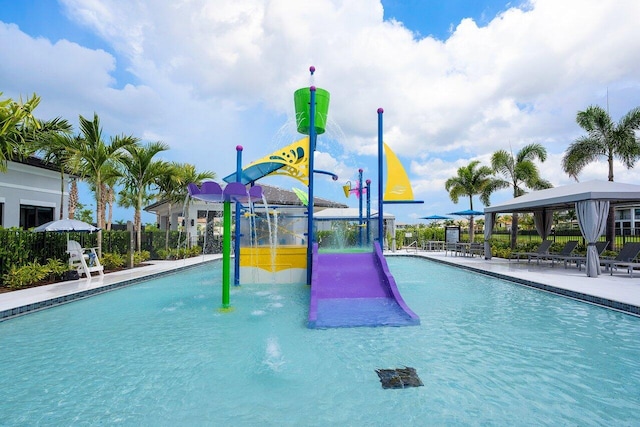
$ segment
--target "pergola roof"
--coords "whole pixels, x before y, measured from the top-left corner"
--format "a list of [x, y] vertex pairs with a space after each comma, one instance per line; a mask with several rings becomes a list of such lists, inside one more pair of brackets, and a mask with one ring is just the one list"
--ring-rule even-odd
[[534, 191], [508, 201], [484, 208], [484, 213], [529, 212], [545, 210], [555, 210], [574, 209], [576, 202], [588, 200], [608, 200], [612, 205], [636, 201], [640, 201], [640, 185], [594, 180], [542, 190]]

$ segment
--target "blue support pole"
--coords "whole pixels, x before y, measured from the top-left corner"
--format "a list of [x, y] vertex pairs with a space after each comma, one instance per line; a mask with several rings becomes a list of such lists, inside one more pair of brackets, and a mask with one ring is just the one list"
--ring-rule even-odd
[[[240, 224], [240, 218], [241, 204], [237, 201], [235, 204], [235, 223], [234, 262], [234, 286], [239, 286], [240, 276], [240, 239], [241, 235]], [[236, 172], [236, 182], [241, 182], [242, 166], [242, 154], [243, 148], [240, 144], [235, 147], [237, 151]]]
[[383, 228], [384, 224], [383, 215], [383, 112], [384, 112], [383, 108], [378, 108], [377, 112], [378, 114], [378, 240], [382, 251], [384, 248], [384, 232]]
[[359, 247], [363, 247], [363, 235], [362, 237], [363, 232], [362, 228], [363, 222], [363, 179], [362, 181], [363, 175], [363, 170], [361, 167], [359, 170], [358, 186], [359, 212], [359, 224], [358, 239], [358, 243]]
[[366, 199], [367, 197], [366, 204], [366, 243], [368, 247], [371, 244], [370, 239], [370, 221], [371, 217], [370, 208], [370, 198], [371, 180], [367, 178], [366, 183]]
[[[312, 271], [313, 265], [312, 267], [313, 235], [313, 223], [314, 201], [313, 185], [314, 181], [314, 156], [316, 144], [315, 115], [315, 100], [316, 90], [315, 86], [310, 86], [309, 127], [309, 148], [308, 152], [309, 158], [309, 173], [308, 196], [308, 203], [307, 246], [307, 284], [311, 285]], [[313, 70], [311, 72], [313, 75]]]

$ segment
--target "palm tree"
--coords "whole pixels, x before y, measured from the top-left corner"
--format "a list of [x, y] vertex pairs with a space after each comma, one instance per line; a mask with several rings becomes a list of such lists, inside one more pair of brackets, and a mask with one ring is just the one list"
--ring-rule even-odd
[[153, 159], [157, 154], [170, 148], [167, 144], [160, 142], [153, 142], [145, 146], [135, 145], [125, 147], [126, 154], [120, 160], [122, 179], [126, 191], [130, 193], [134, 197], [135, 219], [137, 243], [137, 249], [141, 251], [141, 224], [140, 217], [144, 200], [148, 201], [147, 193], [151, 186], [154, 185], [158, 177], [166, 174], [169, 170], [167, 162]]
[[[84, 119], [83, 115], [79, 117], [81, 133], [81, 138], [73, 139], [69, 148], [72, 155], [71, 164], [95, 187], [97, 227], [104, 229], [104, 196], [102, 192], [104, 186], [103, 175], [109, 166], [120, 158], [125, 147], [131, 146], [138, 143], [138, 139], [132, 136], [123, 136], [111, 137], [108, 145], [103, 139], [98, 116], [94, 113], [93, 120]], [[101, 257], [102, 230], [97, 233], [97, 245]]]
[[59, 168], [60, 174], [60, 206], [59, 219], [63, 219], [64, 215], [64, 194], [65, 186], [64, 173], [72, 173], [69, 167], [70, 163], [68, 161], [71, 155], [67, 147], [69, 146], [68, 142], [71, 137], [72, 126], [65, 120], [57, 118], [47, 122], [41, 122], [39, 127], [45, 131], [33, 142], [33, 149], [36, 153], [40, 153], [45, 161], [54, 165]]
[[[608, 113], [602, 107], [591, 105], [584, 111], [579, 111], [576, 118], [577, 124], [588, 133], [580, 137], [570, 144], [563, 157], [562, 162], [563, 170], [570, 176], [576, 179], [586, 165], [602, 158], [606, 159], [608, 163], [608, 181], [614, 181], [613, 163], [615, 159], [619, 160], [627, 169], [632, 168], [640, 156], [640, 145], [635, 133], [640, 127], [640, 106], [631, 110], [615, 124]], [[614, 208], [610, 207], [607, 225], [606, 237], [611, 246], [615, 240], [615, 227]]]
[[[134, 214], [133, 225], [135, 230], [141, 229], [141, 210], [136, 207], [140, 204], [145, 205], [149, 203], [154, 199], [154, 195], [150, 194], [146, 188], [141, 192], [133, 190], [127, 187], [126, 187], [118, 192], [118, 205], [125, 208], [134, 208]], [[141, 242], [137, 240], [138, 250], [141, 250]]]
[[[158, 176], [155, 183], [159, 190], [159, 192], [156, 197], [158, 201], [165, 201], [168, 205], [168, 218], [171, 218], [172, 205], [184, 202], [188, 193], [187, 186], [190, 182], [199, 185], [206, 180], [215, 178], [216, 174], [210, 171], [198, 172], [193, 164], [173, 162], [169, 164], [169, 171], [163, 175]], [[165, 250], [168, 249], [170, 224], [168, 222], [165, 226], [166, 233], [165, 240]]]
[[[486, 166], [477, 167], [480, 161], [473, 161], [468, 165], [457, 170], [457, 176], [449, 178], [445, 183], [445, 187], [454, 203], [458, 203], [460, 197], [465, 196], [469, 198], [469, 208], [473, 211], [473, 195], [480, 195], [480, 199], [485, 206], [490, 206], [490, 194], [496, 190], [504, 187], [503, 181], [494, 179], [492, 169]], [[470, 242], [474, 241], [474, 217], [471, 215], [469, 224], [470, 230]]]
[[[551, 183], [541, 178], [538, 168], [534, 162], [536, 159], [543, 163], [546, 159], [546, 150], [541, 144], [533, 143], [523, 147], [515, 156], [511, 153], [504, 150], [496, 151], [492, 156], [491, 162], [494, 172], [500, 174], [504, 177], [503, 186], [513, 188], [513, 198], [518, 197], [526, 193], [526, 188], [533, 190], [538, 190], [552, 187]], [[511, 244], [512, 249], [516, 248], [518, 228], [518, 217], [517, 213], [512, 213]]]
[[6, 172], [7, 168], [7, 162], [12, 159], [22, 157], [24, 147], [30, 147], [29, 143], [39, 131], [39, 123], [33, 116], [32, 112], [38, 105], [40, 101], [39, 97], [34, 94], [25, 102], [15, 102], [10, 98], [0, 101], [0, 172]]

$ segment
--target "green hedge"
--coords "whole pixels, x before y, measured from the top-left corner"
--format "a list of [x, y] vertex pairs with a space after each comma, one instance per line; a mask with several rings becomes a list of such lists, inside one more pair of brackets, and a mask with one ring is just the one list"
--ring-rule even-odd
[[[58, 260], [66, 264], [68, 260], [67, 249], [67, 239], [78, 241], [82, 247], [97, 247], [97, 233], [36, 233], [15, 228], [7, 229], [0, 228], [0, 279], [12, 270], [16, 275], [18, 268], [35, 263], [45, 266], [50, 260]], [[166, 246], [171, 250], [187, 247], [185, 234], [177, 231], [170, 231], [168, 245], [165, 245], [166, 239], [166, 230], [151, 230], [142, 232], [142, 259], [166, 259], [160, 255], [166, 255]], [[130, 235], [128, 231], [103, 231], [102, 253], [117, 257], [126, 255], [129, 249]], [[207, 243], [207, 247], [215, 249], [222, 249], [217, 239]], [[197, 249], [201, 254], [202, 236], [196, 245], [187, 252], [191, 253]]]

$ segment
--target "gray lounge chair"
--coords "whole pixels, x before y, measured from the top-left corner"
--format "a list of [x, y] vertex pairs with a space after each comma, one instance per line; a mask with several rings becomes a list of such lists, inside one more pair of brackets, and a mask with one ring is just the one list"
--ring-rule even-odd
[[[568, 263], [576, 263], [577, 268], [581, 271], [581, 266], [586, 263], [586, 256], [579, 256], [571, 255], [563, 258], [564, 264], [564, 268], [567, 268]], [[604, 252], [607, 247], [609, 243], [608, 241], [600, 241], [595, 243], [596, 250], [599, 256]]]
[[509, 261], [515, 257], [518, 262], [521, 257], [527, 257], [529, 263], [532, 257], [536, 257], [542, 255], [548, 254], [549, 248], [553, 242], [550, 240], [544, 240], [537, 248], [536, 252], [520, 252], [512, 253]]
[[568, 257], [570, 257], [572, 252], [574, 251], [578, 244], [578, 241], [568, 241], [565, 245], [560, 252], [556, 253], [544, 254], [536, 257], [538, 264], [542, 260], [552, 260], [552, 267], [556, 260], [562, 260]]
[[610, 271], [610, 275], [613, 275], [613, 270], [619, 267], [625, 267], [630, 276], [633, 277], [633, 273], [634, 267], [640, 267], [640, 262], [634, 262], [635, 258], [640, 254], [640, 243], [635, 242], [633, 243], [626, 243], [615, 258], [611, 260], [600, 260], [600, 264]]

